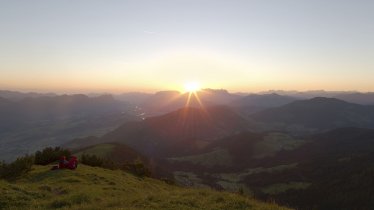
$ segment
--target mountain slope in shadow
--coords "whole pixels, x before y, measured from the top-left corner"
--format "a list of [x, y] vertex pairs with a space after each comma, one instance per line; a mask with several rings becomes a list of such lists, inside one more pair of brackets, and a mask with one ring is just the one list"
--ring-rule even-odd
[[[150, 156], [166, 157], [170, 156], [190, 154], [216, 140], [223, 137], [235, 134], [248, 129], [248, 122], [227, 107], [221, 106], [214, 106], [216, 107], [198, 108], [188, 107], [160, 116], [148, 118], [140, 122], [128, 122], [111, 132], [98, 139], [93, 140], [95, 143], [112, 142], [117, 142], [126, 144], [144, 154]], [[80, 139], [71, 142], [71, 145], [79, 146], [79, 144], [87, 146], [91, 140]]]
[[320, 130], [325, 130], [343, 127], [363, 127], [370, 128], [374, 127], [374, 106], [368, 106], [350, 103], [340, 100], [332, 98], [325, 98], [319, 97], [308, 100], [295, 101], [295, 102], [279, 107], [268, 109], [251, 115], [251, 118], [259, 122], [273, 124], [283, 124], [284, 127], [291, 126], [300, 126]]

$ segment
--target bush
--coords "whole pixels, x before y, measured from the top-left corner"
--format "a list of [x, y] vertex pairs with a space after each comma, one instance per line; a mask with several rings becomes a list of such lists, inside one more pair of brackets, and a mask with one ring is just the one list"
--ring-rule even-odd
[[83, 154], [80, 159], [81, 163], [87, 165], [94, 167], [100, 167], [113, 170], [118, 169], [119, 169], [119, 165], [114, 162], [110, 160], [101, 158], [95, 155]]
[[103, 162], [102, 167], [108, 169], [115, 170], [120, 168], [119, 164], [117, 164], [114, 162], [110, 160], [106, 159], [104, 159]]
[[34, 158], [35, 157], [26, 155], [27, 156], [17, 158], [15, 161], [9, 164], [8, 164], [4, 162], [0, 163], [0, 178], [7, 179], [13, 179], [25, 174], [29, 171], [30, 171], [34, 162]]
[[95, 167], [100, 167], [113, 170], [118, 169], [128, 172], [136, 176], [141, 177], [150, 177], [151, 173], [149, 169], [139, 160], [137, 160], [132, 163], [126, 163], [121, 165], [110, 160], [101, 158], [95, 155], [83, 154], [80, 159], [80, 162], [83, 164]]
[[81, 157], [81, 161], [79, 161], [83, 164], [95, 167], [103, 167], [104, 160], [100, 158], [95, 155], [83, 154]]
[[130, 173], [131, 173], [136, 176], [141, 177], [150, 177], [151, 175], [151, 171], [146, 167], [144, 163], [139, 160], [137, 160], [132, 163], [127, 163], [122, 166], [121, 169]]
[[53, 148], [51, 147], [47, 147], [41, 151], [37, 151], [35, 154], [35, 164], [40, 165], [47, 165], [51, 163], [55, 162], [59, 160], [61, 156], [66, 156], [68, 159], [71, 155], [71, 153], [69, 150], [58, 147]]

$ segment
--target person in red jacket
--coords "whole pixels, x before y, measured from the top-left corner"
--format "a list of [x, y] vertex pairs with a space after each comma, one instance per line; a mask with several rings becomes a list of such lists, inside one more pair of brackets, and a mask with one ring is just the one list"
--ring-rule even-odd
[[73, 170], [77, 168], [78, 164], [78, 160], [76, 156], [71, 156], [71, 157], [67, 165], [64, 166], [67, 168]]
[[50, 169], [52, 170], [63, 169], [69, 169], [73, 170], [77, 168], [78, 164], [78, 160], [76, 156], [71, 156], [70, 160], [68, 161], [67, 161], [65, 156], [61, 156], [59, 162], [58, 166], [54, 166]]

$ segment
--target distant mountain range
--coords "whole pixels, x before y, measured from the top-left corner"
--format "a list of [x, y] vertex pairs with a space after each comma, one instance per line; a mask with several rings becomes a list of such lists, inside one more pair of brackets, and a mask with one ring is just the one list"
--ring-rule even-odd
[[298, 99], [293, 97], [280, 95], [273, 93], [269, 94], [261, 94], [263, 95], [256, 94], [252, 94], [242, 97], [231, 102], [230, 103], [229, 105], [237, 110], [244, 115], [255, 113], [268, 108], [278, 107], [292, 102], [298, 100]]
[[138, 120], [139, 118], [131, 105], [115, 100], [111, 95], [105, 95], [92, 98], [84, 95], [64, 95], [60, 96], [29, 97], [14, 101], [0, 97], [0, 144], [5, 146], [0, 146], [0, 159], [5, 160], [9, 160], [25, 153], [30, 153], [47, 146], [55, 146], [60, 145], [74, 138], [91, 135], [101, 135], [118, 126], [124, 122]]
[[343, 100], [348, 102], [360, 104], [367, 105], [374, 105], [374, 93], [349, 93], [345, 94], [341, 94], [334, 96], [335, 98]]
[[204, 89], [193, 94], [187, 93], [181, 93], [177, 91], [164, 91], [158, 92], [150, 96], [138, 105], [146, 112], [148, 116], [153, 116], [163, 114], [180, 109], [184, 107], [193, 107], [200, 108], [205, 106], [228, 105], [232, 101], [240, 98], [242, 96], [232, 94], [225, 90]]
[[293, 98], [304, 99], [309, 99], [317, 97], [321, 97], [334, 98], [346, 101], [352, 103], [360, 104], [365, 105], [374, 105], [374, 93], [372, 92], [368, 92], [346, 91], [326, 91], [322, 90], [300, 91], [291, 91], [275, 90], [271, 90], [269, 91], [264, 91], [259, 93], [260, 95], [269, 94], [276, 94], [293, 97]]
[[286, 105], [261, 111], [250, 116], [255, 121], [269, 124], [278, 125], [279, 130], [293, 127], [298, 127], [317, 130], [325, 130], [342, 127], [348, 127], [353, 126], [357, 127], [374, 128], [374, 106], [370, 106], [355, 104], [332, 98], [325, 98], [320, 97], [312, 99], [296, 101]]
[[261, 95], [257, 94], [251, 94], [242, 98], [236, 100], [230, 103], [234, 106], [245, 107], [257, 107], [268, 108], [282, 106], [297, 100], [299, 99], [287, 96], [284, 96], [273, 93], [270, 94], [265, 94]]
[[226, 90], [204, 89], [193, 94], [187, 93], [181, 93], [177, 91], [163, 91], [152, 94], [130, 93], [115, 97], [125, 101], [131, 103], [131, 100], [136, 101], [138, 106], [149, 116], [153, 116], [167, 113], [185, 107], [194, 107], [199, 108], [203, 106], [210, 106], [225, 105], [233, 107], [243, 112], [253, 113], [257, 111], [272, 107], [281, 106], [299, 99], [294, 97], [278, 95], [279, 94], [265, 94], [261, 95], [257, 94], [251, 94], [246, 96], [230, 93]]
[[[225, 105], [233, 107], [240, 112], [244, 114], [250, 114], [261, 111], [265, 109], [282, 106], [298, 100], [303, 100], [321, 97], [336, 98], [347, 102], [364, 105], [374, 105], [374, 93], [342, 92], [344, 91], [308, 91], [304, 92], [290, 91], [270, 91], [259, 94], [250, 94], [246, 95], [232, 94], [225, 90], [204, 89], [204, 90], [198, 92], [194, 95], [189, 96], [189, 92], [183, 94], [177, 91], [163, 91], [152, 94], [132, 93], [120, 98], [129, 102], [133, 99], [140, 108], [142, 108], [147, 116], [153, 116], [167, 113], [187, 106], [194, 107], [200, 107], [202, 103], [204, 106]], [[189, 103], [187, 104], [188, 99], [189, 99]]]
[[43, 122], [49, 122], [59, 120], [64, 120], [73, 118], [92, 117], [114, 113], [120, 113], [128, 110], [128, 106], [121, 102], [115, 101], [113, 97], [109, 95], [105, 95], [93, 98], [83, 95], [63, 95], [59, 96], [47, 97], [47, 96], [32, 98], [27, 98], [17, 101], [11, 101], [4, 98], [0, 99], [0, 131], [5, 131], [4, 128], [8, 130], [12, 127], [17, 129], [32, 123]]
[[38, 97], [49, 96], [57, 96], [57, 94], [53, 93], [41, 93], [29, 92], [27, 93], [15, 91], [4, 90], [0, 90], [0, 97], [8, 99], [14, 101], [23, 100], [21, 99], [28, 98]]

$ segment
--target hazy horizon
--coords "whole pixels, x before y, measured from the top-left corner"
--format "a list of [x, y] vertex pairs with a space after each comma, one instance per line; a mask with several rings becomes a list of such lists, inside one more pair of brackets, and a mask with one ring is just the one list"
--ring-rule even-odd
[[[142, 90], [136, 91], [127, 90], [109, 91], [92, 91], [88, 90], [74, 91], [60, 91], [46, 90], [42, 91], [38, 90], [34, 90], [12, 89], [0, 89], [0, 91], [7, 91], [24, 93], [51, 94], [63, 95], [65, 94], [69, 95], [80, 94], [88, 95], [95, 94], [101, 95], [110, 94], [116, 95], [117, 94], [136, 93], [155, 94], [159, 92], [168, 91], [177, 91], [183, 94], [189, 91], [174, 89], [158, 89], [146, 91], [140, 91]], [[302, 93], [324, 92], [327, 93], [359, 93], [363, 94], [370, 93], [374, 93], [374, 92], [370, 91], [348, 90], [327, 90], [321, 89], [299, 90], [295, 90], [271, 89], [265, 90], [267, 89], [256, 91], [233, 91], [229, 89], [220, 88], [216, 88], [202, 87], [197, 91], [204, 91], [209, 89], [214, 90], [223, 90], [228, 92], [231, 94], [262, 94], [282, 92], [289, 93], [293, 92]]]
[[18, 90], [40, 92], [153, 92], [172, 89], [182, 91], [185, 83], [193, 81], [199, 82], [202, 88], [227, 89], [233, 92], [256, 92], [273, 89], [298, 90], [322, 89], [329, 90], [341, 90], [374, 91], [374, 62], [372, 58], [374, 54], [374, 1], [291, 1], [218, 1], [214, 0], [194, 1], [85, 1], [55, 1], [37, 0], [35, 1], [1, 1], [0, 12], [0, 72], [0, 89]]

